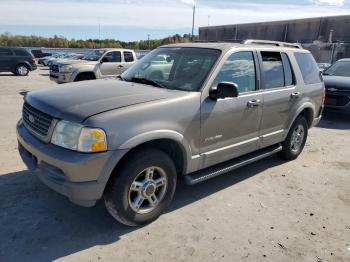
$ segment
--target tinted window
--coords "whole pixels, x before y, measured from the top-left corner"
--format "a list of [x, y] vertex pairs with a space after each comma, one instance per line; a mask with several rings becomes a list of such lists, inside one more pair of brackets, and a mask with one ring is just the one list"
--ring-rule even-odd
[[110, 52], [107, 54], [106, 55], [104, 58], [105, 59], [107, 59], [107, 62], [121, 62], [121, 53], [118, 51], [113, 51], [111, 52]]
[[236, 83], [239, 87], [239, 91], [240, 93], [252, 91], [256, 90], [256, 75], [255, 68], [254, 57], [252, 52], [239, 52], [233, 54], [226, 60], [217, 77], [214, 83], [215, 87], [219, 82], [229, 82]]
[[284, 73], [282, 60], [281, 55], [279, 52], [261, 52], [261, 53], [263, 64], [264, 83], [265, 83], [264, 87], [265, 89], [272, 88], [283, 87], [284, 85]]
[[125, 62], [133, 62], [134, 60], [134, 58], [132, 52], [126, 51], [124, 51], [124, 58]]
[[294, 80], [294, 76], [290, 62], [290, 61], [286, 53], [282, 53], [282, 59], [284, 71], [285, 82], [284, 85], [287, 86], [293, 85], [295, 84]]
[[14, 49], [14, 52], [16, 56], [30, 56], [30, 55], [26, 50], [18, 49]]
[[325, 71], [325, 75], [343, 76], [350, 77], [350, 61], [338, 61], [327, 70]]
[[304, 80], [305, 85], [306, 84], [312, 84], [319, 83], [321, 82], [320, 73], [319, 69], [311, 53], [295, 53], [295, 57], [299, 66], [301, 72]]
[[3, 48], [5, 49], [0, 49], [0, 56], [12, 56], [13, 55], [10, 49], [7, 49]]

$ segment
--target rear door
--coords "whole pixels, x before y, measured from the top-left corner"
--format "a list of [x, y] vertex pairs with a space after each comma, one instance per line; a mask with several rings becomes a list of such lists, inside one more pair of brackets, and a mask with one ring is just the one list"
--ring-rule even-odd
[[15, 63], [15, 58], [13, 53], [11, 49], [9, 48], [0, 48], [0, 70], [4, 72], [9, 72], [14, 71]]
[[133, 52], [129, 51], [123, 51], [123, 61], [121, 65], [118, 69], [118, 74], [120, 74], [122, 73], [130, 67], [135, 63], [135, 59], [136, 59]]
[[261, 147], [265, 147], [282, 141], [289, 123], [290, 116], [293, 112], [293, 108], [301, 97], [301, 95], [297, 89], [295, 77], [290, 61], [289, 55], [284, 52], [262, 51], [259, 54], [261, 69], [261, 73], [262, 85], [261, 85], [264, 104], [261, 126]]
[[101, 76], [103, 77], [107, 77], [114, 76], [119, 74], [120, 70], [123, 66], [122, 63], [122, 59], [121, 52], [119, 51], [110, 51], [105, 54], [101, 61], [101, 68], [100, 66]]
[[216, 78], [212, 84], [212, 88], [216, 87], [219, 82], [231, 82], [239, 85], [239, 96], [235, 98], [229, 98], [214, 100], [209, 97], [202, 97], [201, 114], [201, 153], [204, 157], [203, 168], [256, 150], [259, 144], [259, 129], [262, 112], [262, 95], [258, 89], [258, 84], [259, 70], [257, 62], [257, 57], [255, 51], [241, 51], [230, 54], [217, 74]]

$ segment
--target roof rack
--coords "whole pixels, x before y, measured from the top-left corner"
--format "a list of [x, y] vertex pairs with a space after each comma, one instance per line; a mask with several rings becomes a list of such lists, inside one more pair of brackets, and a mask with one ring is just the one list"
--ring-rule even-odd
[[300, 44], [296, 43], [281, 42], [277, 41], [262, 40], [248, 39], [243, 41], [243, 44], [249, 44], [266, 45], [270, 45], [284, 47], [295, 48], [299, 49], [303, 49], [303, 48]]

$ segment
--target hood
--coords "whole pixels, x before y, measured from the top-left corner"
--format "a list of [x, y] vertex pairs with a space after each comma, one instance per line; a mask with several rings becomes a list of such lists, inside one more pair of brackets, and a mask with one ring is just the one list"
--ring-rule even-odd
[[337, 88], [335, 89], [350, 91], [350, 77], [334, 76], [324, 75], [323, 77], [326, 89], [331, 88]]
[[59, 62], [60, 64], [69, 65], [79, 64], [94, 65], [98, 64], [100, 62], [96, 61], [81, 60], [65, 59], [61, 59], [63, 60], [59, 60]]
[[164, 99], [182, 96], [188, 94], [186, 92], [159, 88], [147, 85], [127, 82], [116, 79], [105, 79], [103, 80], [83, 81], [46, 88], [28, 93], [25, 99], [28, 103], [39, 110], [48, 114], [58, 119], [62, 119], [74, 122], [82, 122], [87, 118], [93, 115], [118, 108]]

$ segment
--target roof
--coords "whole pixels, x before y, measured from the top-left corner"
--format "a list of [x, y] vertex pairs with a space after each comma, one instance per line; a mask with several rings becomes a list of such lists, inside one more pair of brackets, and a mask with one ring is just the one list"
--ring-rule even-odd
[[287, 50], [299, 52], [308, 53], [309, 51], [302, 49], [301, 49], [286, 47], [268, 45], [258, 44], [242, 44], [238, 43], [222, 42], [202, 42], [198, 43], [194, 42], [196, 43], [187, 43], [173, 44], [161, 46], [162, 47], [183, 47], [202, 48], [217, 49], [226, 52], [231, 49], [235, 48], [239, 48], [248, 47], [256, 49], [262, 49], [281, 50]]
[[350, 58], [344, 58], [337, 61], [350, 62]]

